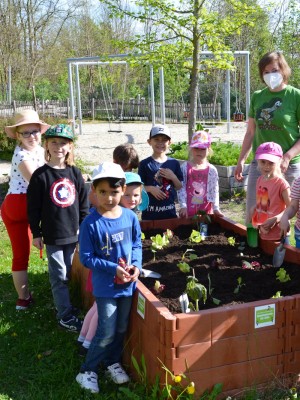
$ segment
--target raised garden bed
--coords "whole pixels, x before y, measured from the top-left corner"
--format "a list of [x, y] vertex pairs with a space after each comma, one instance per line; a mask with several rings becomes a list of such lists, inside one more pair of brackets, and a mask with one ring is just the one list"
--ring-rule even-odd
[[[172, 313], [143, 283], [139, 282], [133, 305], [127, 345], [125, 351], [125, 363], [130, 364], [131, 353], [139, 360], [144, 354], [149, 381], [153, 383], [157, 374], [164, 376], [160, 361], [175, 374], [186, 373], [195, 384], [198, 393], [211, 388], [217, 383], [223, 383], [223, 395], [232, 393], [246, 387], [265, 383], [286, 374], [299, 372], [300, 364], [300, 339], [298, 335], [300, 316], [300, 294], [281, 298], [261, 300], [248, 303], [228, 305], [189, 313]], [[174, 229], [178, 226], [190, 224], [190, 220], [145, 221], [141, 223], [143, 231], [159, 229]], [[235, 234], [246, 236], [246, 227], [224, 218], [217, 218], [216, 223]], [[288, 246], [286, 253], [286, 261], [299, 263], [300, 251]], [[261, 241], [260, 248], [269, 254], [273, 254], [276, 243]], [[75, 262], [74, 272], [80, 271], [81, 281], [86, 270]], [[213, 286], [218, 286], [213, 281]]]

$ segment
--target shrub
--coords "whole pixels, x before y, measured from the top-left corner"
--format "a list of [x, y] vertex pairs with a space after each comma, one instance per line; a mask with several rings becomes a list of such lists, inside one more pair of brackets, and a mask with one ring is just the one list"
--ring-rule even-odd
[[[236, 165], [237, 163], [241, 148], [241, 146], [237, 144], [230, 142], [223, 143], [219, 140], [218, 142], [213, 142], [211, 146], [214, 153], [209, 157], [209, 162], [215, 165], [232, 166]], [[170, 151], [169, 155], [177, 159], [184, 160], [188, 160], [189, 152], [188, 144], [185, 140], [184, 142], [179, 142], [175, 144], [170, 144]], [[247, 158], [246, 163], [250, 163], [253, 157], [252, 154]]]

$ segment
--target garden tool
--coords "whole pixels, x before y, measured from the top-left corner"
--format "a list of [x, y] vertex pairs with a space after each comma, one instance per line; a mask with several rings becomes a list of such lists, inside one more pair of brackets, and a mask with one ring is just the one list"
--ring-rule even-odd
[[277, 268], [281, 267], [282, 264], [284, 260], [286, 250], [284, 247], [285, 240], [285, 236], [283, 236], [280, 241], [280, 243], [275, 250], [273, 256], [273, 267]]
[[143, 268], [140, 275], [143, 278], [153, 278], [157, 279], [161, 278], [161, 274], [157, 273], [153, 271], [149, 270]]

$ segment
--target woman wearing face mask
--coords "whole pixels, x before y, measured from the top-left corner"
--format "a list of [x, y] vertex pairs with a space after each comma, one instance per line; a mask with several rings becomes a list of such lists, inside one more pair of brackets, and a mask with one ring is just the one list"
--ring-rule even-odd
[[[242, 174], [244, 165], [251, 148], [254, 154], [259, 145], [265, 142], [276, 142], [283, 148], [283, 157], [281, 163], [281, 170], [285, 178], [291, 186], [295, 178], [300, 176], [300, 136], [299, 132], [300, 110], [300, 90], [288, 85], [288, 81], [291, 71], [283, 55], [278, 52], [269, 52], [263, 56], [258, 65], [261, 79], [266, 85], [264, 89], [257, 91], [252, 95], [249, 114], [248, 127], [243, 142], [238, 162], [235, 171], [235, 178], [238, 182], [243, 180]], [[248, 178], [248, 186], [246, 208], [246, 223], [250, 222], [249, 211], [255, 204], [255, 186], [257, 178], [260, 174], [257, 168], [257, 161], [253, 160], [250, 166]]]

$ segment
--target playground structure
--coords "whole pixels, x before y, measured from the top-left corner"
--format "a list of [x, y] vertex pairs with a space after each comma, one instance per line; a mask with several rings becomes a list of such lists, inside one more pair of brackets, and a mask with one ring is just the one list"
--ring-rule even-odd
[[[79, 134], [82, 134], [82, 114], [81, 93], [79, 69], [80, 66], [92, 66], [125, 65], [127, 69], [126, 57], [129, 57], [129, 54], [109, 55], [110, 61], [101, 61], [101, 57], [93, 57], [67, 58], [68, 72], [68, 77], [70, 97], [70, 115], [74, 129], [77, 120], [79, 128]], [[232, 53], [228, 52], [233, 55], [235, 60], [238, 58], [244, 58], [245, 62], [245, 92], [246, 120], [248, 117], [249, 108], [250, 102], [250, 82], [249, 51], [237, 51]], [[231, 92], [230, 85], [231, 79], [229, 70], [227, 68], [225, 82], [225, 104], [227, 124], [227, 133], [230, 133], [231, 120], [230, 99]], [[164, 80], [164, 68], [160, 66], [159, 71], [160, 103], [160, 122], [164, 125], [166, 120], [165, 107]], [[149, 64], [150, 86], [151, 110], [151, 116], [152, 124], [156, 123], [154, 84], [154, 77], [153, 66]], [[236, 96], [236, 112], [234, 118], [235, 121], [241, 121], [245, 118], [238, 108], [239, 106], [238, 98]], [[107, 113], [109, 124], [109, 129], [111, 132], [111, 120], [109, 112], [112, 108], [107, 102], [105, 106]], [[207, 51], [203, 51], [200, 58], [210, 58], [214, 57], [214, 53]], [[119, 126], [117, 131], [121, 131], [120, 124], [122, 120], [123, 110], [118, 117], [118, 122]], [[104, 99], [105, 94], [103, 85], [100, 81]], [[126, 76], [124, 82], [124, 90], [125, 92]], [[75, 84], [74, 82], [73, 73], [75, 76]], [[124, 103], [124, 94], [122, 100]], [[77, 103], [77, 113], [76, 110], [76, 105]], [[236, 86], [236, 77], [235, 84]], [[124, 105], [123, 103], [122, 110]]]

